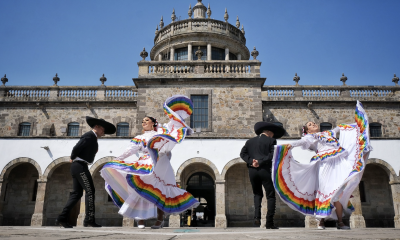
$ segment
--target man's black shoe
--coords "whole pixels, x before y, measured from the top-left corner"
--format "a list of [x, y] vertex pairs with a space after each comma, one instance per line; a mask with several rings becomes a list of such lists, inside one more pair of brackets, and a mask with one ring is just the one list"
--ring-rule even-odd
[[84, 227], [96, 227], [94, 228], [102, 227], [102, 226], [94, 222], [84, 222]]
[[279, 228], [273, 225], [269, 226], [266, 226], [266, 229], [279, 229]]
[[65, 228], [73, 228], [73, 226], [72, 226], [65, 221], [63, 221], [56, 219], [55, 224], [57, 226], [61, 226]]

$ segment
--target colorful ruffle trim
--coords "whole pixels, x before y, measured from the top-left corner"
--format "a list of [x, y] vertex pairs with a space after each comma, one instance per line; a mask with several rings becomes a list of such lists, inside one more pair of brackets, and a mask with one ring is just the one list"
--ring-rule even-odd
[[[182, 195], [179, 195], [172, 198], [170, 197], [166, 197], [160, 190], [149, 184], [147, 184], [141, 180], [140, 176], [132, 175], [127, 175], [126, 179], [129, 185], [142, 197], [156, 205], [160, 209], [164, 212], [168, 214], [178, 214], [190, 208], [194, 208], [198, 206], [199, 202], [189, 193], [185, 191]], [[168, 186], [175, 189], [179, 191], [183, 190], [176, 186]]]

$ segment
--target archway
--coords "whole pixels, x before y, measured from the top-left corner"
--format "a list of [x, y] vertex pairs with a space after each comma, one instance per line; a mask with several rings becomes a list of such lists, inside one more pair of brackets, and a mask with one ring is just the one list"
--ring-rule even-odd
[[186, 190], [194, 196], [201, 204], [195, 209], [193, 209], [192, 216], [192, 220], [194, 215], [198, 218], [202, 217], [202, 219], [192, 223], [192, 226], [212, 226], [212, 220], [214, 220], [215, 212], [215, 183], [212, 177], [208, 174], [204, 172], [196, 172], [190, 176], [186, 184]]
[[[216, 202], [215, 187], [215, 182], [217, 179], [221, 179], [218, 171], [215, 165], [210, 161], [206, 159], [200, 158], [195, 158], [186, 161], [182, 164], [178, 170], [177, 176], [177, 180], [181, 185], [181, 187], [185, 189], [201, 202], [202, 197], [205, 201], [204, 204], [199, 206], [197, 210], [201, 212], [205, 213], [204, 208], [208, 212], [206, 213], [207, 217], [204, 221], [198, 221], [198, 226], [202, 226], [215, 227]], [[185, 226], [188, 214], [191, 214], [189, 210], [184, 216], [183, 224], [181, 225]]]
[[366, 227], [394, 227], [394, 218], [395, 214], [394, 209], [391, 188], [389, 184], [390, 178], [394, 177], [390, 174], [395, 172], [385, 161], [373, 159], [368, 161], [366, 168], [359, 186], [360, 192], [360, 197], [362, 208], [362, 213], [365, 219]]
[[41, 175], [40, 166], [34, 161], [28, 158], [25, 162], [23, 159], [16, 159], [9, 163], [4, 169], [1, 176], [3, 180], [1, 199], [3, 206], [2, 214], [3, 216], [3, 220], [2, 225], [7, 226], [30, 226], [33, 212], [34, 214], [35, 207], [38, 184], [37, 180]]
[[112, 200], [105, 189], [105, 183], [104, 179], [100, 176], [100, 171], [105, 164], [110, 161], [116, 157], [104, 157], [104, 158], [97, 160], [90, 169], [92, 175], [95, 188], [95, 214], [96, 222], [104, 226], [118, 226], [118, 227], [122, 226], [123, 218], [122, 216], [118, 214], [119, 208], [115, 206]]
[[[225, 201], [226, 211], [226, 215], [228, 223], [228, 227], [252, 227], [254, 223], [254, 197], [246, 163], [241, 159], [234, 159], [226, 164], [222, 173], [222, 176], [225, 180], [226, 188], [226, 196]], [[283, 227], [304, 227], [304, 215], [301, 214], [291, 209], [276, 195], [276, 213], [274, 219], [276, 225]], [[267, 212], [267, 203], [264, 190], [264, 197], [262, 203], [262, 217], [264, 220]]]
[[[62, 212], [63, 208], [67, 201], [71, 192], [73, 191], [72, 177], [70, 172], [71, 164], [69, 161], [69, 157], [63, 157], [56, 160], [49, 165], [46, 170], [44, 176], [47, 177], [47, 182], [45, 198], [45, 204], [44, 208], [43, 213], [45, 217], [45, 226], [54, 226], [55, 221], [59, 214]], [[68, 221], [71, 225], [76, 226], [80, 208], [80, 202], [78, 202], [71, 211], [69, 216]]]

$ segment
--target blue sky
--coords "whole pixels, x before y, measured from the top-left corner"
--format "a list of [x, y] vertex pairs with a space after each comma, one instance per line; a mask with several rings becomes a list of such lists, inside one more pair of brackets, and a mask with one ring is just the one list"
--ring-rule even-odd
[[[222, 20], [226, 6], [230, 17], [229, 22], [234, 25], [237, 14], [245, 28], [248, 48], [250, 52], [255, 45], [260, 53], [258, 59], [262, 61], [261, 76], [267, 78], [266, 85], [292, 85], [295, 71], [301, 77], [300, 85], [341, 85], [340, 78], [343, 71], [348, 78], [347, 85], [394, 85], [391, 81], [394, 73], [400, 74], [400, 0], [337, 0], [333, 1], [317, 0], [224, 0], [202, 1], [206, 5], [211, 4], [212, 18]], [[163, 15], [165, 24], [170, 24], [172, 11], [174, 7], [178, 18], [186, 19], [189, 4], [195, 5], [197, 0], [175, 0], [171, 1], [151, 0], [143, 1], [123, 0], [0, 0], [0, 76], [6, 74], [10, 82], [6, 85], [53, 85], [52, 77], [57, 73], [61, 79], [58, 85], [100, 85], [99, 79], [103, 73], [108, 79], [105, 85], [133, 85], [132, 79], [138, 76], [137, 62], [141, 60], [139, 54], [145, 46], [148, 53], [153, 46], [155, 28]]]

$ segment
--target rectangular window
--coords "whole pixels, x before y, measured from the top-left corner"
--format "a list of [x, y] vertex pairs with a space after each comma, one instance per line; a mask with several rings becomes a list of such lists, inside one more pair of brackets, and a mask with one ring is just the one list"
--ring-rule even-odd
[[79, 123], [70, 123], [68, 126], [68, 132], [67, 136], [79, 136]]
[[373, 123], [369, 125], [370, 129], [370, 136], [373, 137], [382, 137], [382, 128], [380, 124], [375, 124]]
[[190, 123], [190, 127], [195, 129], [196, 128], [208, 128], [208, 95], [193, 95], [192, 94], [191, 99], [193, 103], [194, 110], [193, 108], [193, 113], [191, 116]]
[[360, 201], [362, 202], [366, 202], [365, 188], [364, 183], [363, 181], [360, 181], [359, 187], [360, 197]]
[[117, 136], [129, 136], [129, 124], [127, 123], [121, 123], [117, 124]]
[[31, 124], [29, 123], [24, 123], [20, 124], [19, 134], [17, 135], [22, 136], [29, 136], [30, 132], [30, 130]]

